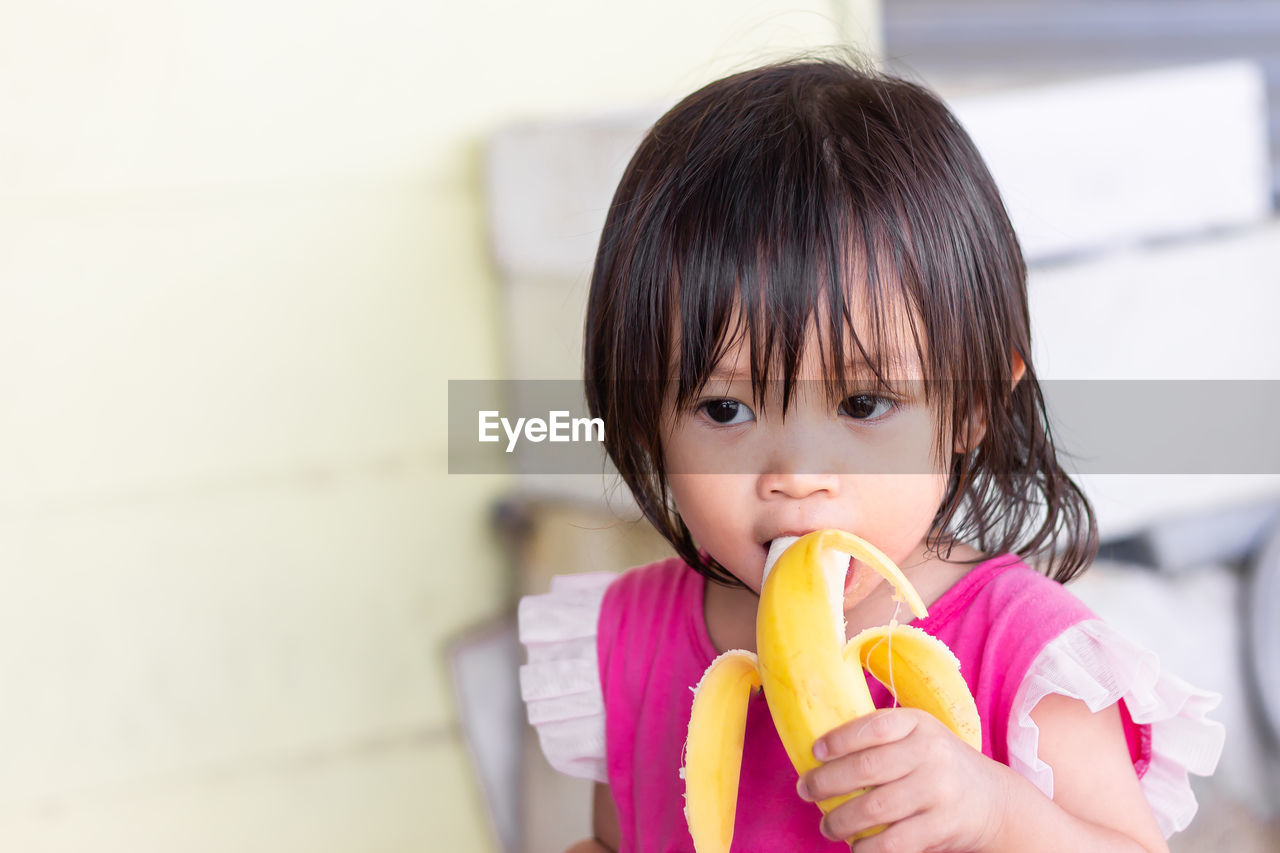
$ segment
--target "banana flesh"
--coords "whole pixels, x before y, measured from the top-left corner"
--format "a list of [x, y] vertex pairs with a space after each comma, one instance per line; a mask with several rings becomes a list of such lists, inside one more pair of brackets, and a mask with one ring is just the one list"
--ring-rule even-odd
[[756, 654], [741, 650], [730, 650], [719, 656], [708, 668], [694, 690], [694, 704], [688, 729], [683, 775], [686, 782], [685, 815], [697, 850], [728, 850], [733, 834], [736, 808], [724, 808], [725, 803], [736, 804], [748, 702], [752, 690], [760, 686]]
[[870, 627], [850, 640], [843, 651], [846, 664], [866, 670], [888, 688], [900, 705], [926, 711], [948, 725], [954, 733], [976, 750], [982, 750], [981, 726], [974, 703], [959, 668], [959, 662], [944, 643], [922, 630], [910, 625]]
[[[757, 655], [736, 649], [720, 656], [708, 668], [696, 688], [685, 753], [686, 816], [697, 853], [728, 853], [732, 839], [749, 691], [762, 685], [771, 716], [796, 772], [802, 774], [820, 764], [812, 755], [812, 743], [828, 730], [875, 710], [863, 668], [887, 686], [900, 704], [929, 711], [974, 748], [982, 747], [977, 710], [954, 656], [944, 644], [917, 628], [895, 624], [864, 630], [846, 644], [842, 606], [844, 578], [850, 554], [892, 583], [896, 596], [919, 618], [928, 614], [921, 598], [896, 566], [877, 548], [845, 531], [823, 529], [799, 538], [783, 551], [765, 577], [757, 617]], [[819, 802], [824, 813], [861, 791]]]

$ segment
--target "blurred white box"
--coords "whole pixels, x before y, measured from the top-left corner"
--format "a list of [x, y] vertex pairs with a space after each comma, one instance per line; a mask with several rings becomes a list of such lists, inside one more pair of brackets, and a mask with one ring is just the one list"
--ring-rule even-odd
[[[1029, 262], [1258, 222], [1269, 216], [1266, 100], [1262, 71], [1252, 62], [1238, 61], [1130, 74], [953, 99], [949, 105], [975, 141], [1001, 189]], [[655, 106], [579, 119], [522, 124], [502, 129], [491, 138], [486, 159], [492, 243], [496, 261], [506, 274], [519, 277], [587, 276], [608, 205], [630, 155], [663, 108]]]
[[956, 99], [951, 105], [987, 162], [999, 186], [1029, 263], [1060, 257], [1256, 223], [1270, 213], [1266, 93], [1261, 69], [1247, 60], [1139, 73]]

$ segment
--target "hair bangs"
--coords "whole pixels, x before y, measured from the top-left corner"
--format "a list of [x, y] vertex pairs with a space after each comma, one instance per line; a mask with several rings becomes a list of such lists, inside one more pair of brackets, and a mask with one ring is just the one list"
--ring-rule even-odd
[[911, 251], [902, 238], [902, 200], [885, 197], [883, 180], [866, 173], [871, 164], [839, 157], [831, 134], [802, 122], [790, 122], [761, 137], [741, 136], [702, 163], [684, 187], [680, 205], [672, 205], [666, 225], [672, 235], [668, 297], [678, 347], [675, 406], [685, 412], [733, 350], [745, 344], [755, 405], [763, 411], [779, 394], [784, 416], [794, 396], [806, 347], [815, 340], [820, 348], [823, 391], [833, 405], [848, 394], [851, 380], [872, 377], [879, 388], [890, 389], [902, 381], [901, 366], [912, 362], [924, 371], [919, 288]]

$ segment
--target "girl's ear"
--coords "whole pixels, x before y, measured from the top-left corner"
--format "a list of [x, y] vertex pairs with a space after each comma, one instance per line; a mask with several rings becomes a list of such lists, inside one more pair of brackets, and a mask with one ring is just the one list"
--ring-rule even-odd
[[[985, 436], [986, 424], [985, 414], [980, 409], [976, 409], [970, 415], [967, 429], [962, 430], [956, 437], [954, 445], [954, 453], [964, 454], [976, 448]], [[1025, 374], [1026, 367], [1023, 359], [1017, 351], [1013, 351], [1011, 357], [1011, 390], [1016, 387]]]
[[1011, 365], [1012, 381], [1011, 386], [1011, 390], [1016, 387], [1025, 374], [1026, 366], [1024, 360], [1016, 350], [1012, 352]]

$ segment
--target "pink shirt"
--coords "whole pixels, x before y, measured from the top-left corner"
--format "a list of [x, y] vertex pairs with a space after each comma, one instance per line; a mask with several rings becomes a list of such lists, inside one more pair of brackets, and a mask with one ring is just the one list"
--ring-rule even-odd
[[[716, 654], [706, 629], [703, 613], [704, 579], [675, 558], [627, 571], [607, 589], [600, 612], [596, 647], [604, 702], [607, 775], [618, 813], [623, 851], [693, 851], [683, 813], [683, 783], [678, 774], [695, 685]], [[975, 698], [983, 726], [983, 753], [1008, 764], [1006, 736], [1013, 699], [1029, 666], [1043, 647], [1069, 627], [1094, 615], [1059, 584], [1040, 575], [1010, 553], [980, 563], [934, 603], [927, 618], [910, 623], [944, 641], [961, 661], [961, 670]], [[820, 811], [794, 794], [796, 776], [774, 728], [762, 694], [750, 699], [733, 848], [737, 850], [848, 850], [848, 845], [826, 841], [818, 831]], [[1150, 752], [1150, 726], [1134, 725], [1122, 703], [1122, 714], [1137, 774], [1144, 773]], [[892, 699], [885, 688], [869, 678], [877, 707], [889, 707]]]

